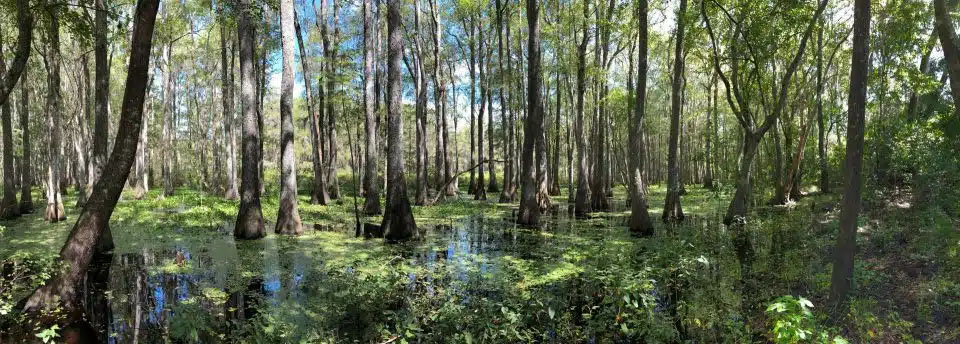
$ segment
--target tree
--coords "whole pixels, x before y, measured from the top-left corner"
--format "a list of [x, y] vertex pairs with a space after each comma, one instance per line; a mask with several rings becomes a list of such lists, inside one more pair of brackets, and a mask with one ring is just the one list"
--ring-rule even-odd
[[[774, 126], [786, 106], [787, 96], [791, 79], [798, 67], [805, 51], [807, 42], [817, 21], [827, 4], [827, 0], [822, 0], [803, 31], [798, 47], [790, 61], [785, 72], [780, 76], [774, 96], [772, 109], [767, 107], [770, 102], [762, 101], [762, 112], [766, 113], [759, 125], [755, 116], [755, 104], [751, 104], [745, 93], [763, 90], [748, 89], [749, 85], [740, 82], [742, 68], [751, 68], [749, 72], [762, 73], [767, 69], [750, 44], [750, 34], [743, 29], [740, 22], [734, 21], [733, 34], [730, 45], [731, 55], [741, 58], [728, 59], [732, 78], [722, 69], [719, 42], [716, 37], [705, 2], [701, 1], [700, 11], [711, 41], [711, 56], [713, 68], [724, 85], [726, 98], [728, 104], [742, 130], [742, 139], [736, 179], [736, 188], [723, 220], [724, 224], [733, 227], [734, 243], [738, 258], [744, 268], [749, 268], [754, 257], [753, 247], [744, 228], [752, 185], [751, 170], [760, 141], [765, 133]], [[721, 8], [726, 14], [726, 8]], [[751, 65], [747, 65], [747, 59]]]
[[241, 112], [243, 117], [242, 134], [242, 149], [240, 199], [240, 204], [234, 231], [234, 237], [238, 239], [261, 239], [265, 234], [260, 198], [261, 182], [259, 171], [261, 142], [258, 118], [254, 64], [254, 31], [251, 12], [255, 10], [250, 0], [240, 0], [238, 9], [237, 24], [239, 47], [241, 82]]
[[17, 14], [17, 25], [18, 37], [17, 46], [14, 57], [8, 70], [1, 74], [3, 79], [0, 79], [0, 104], [6, 104], [10, 94], [17, 83], [26, 66], [31, 50], [31, 44], [33, 36], [33, 30], [34, 18], [30, 7], [29, 0], [16, 0]]
[[861, 206], [861, 181], [864, 140], [867, 84], [868, 78], [870, 26], [870, 0], [856, 0], [854, 4], [853, 47], [851, 60], [850, 83], [848, 98], [848, 116], [843, 199], [841, 204], [840, 227], [834, 252], [833, 270], [831, 279], [830, 300], [836, 305], [845, 304], [852, 283], [856, 242], [857, 221]]
[[448, 152], [449, 140], [447, 132], [446, 95], [447, 91], [444, 79], [442, 77], [441, 57], [442, 51], [441, 25], [437, 0], [430, 0], [430, 4], [433, 32], [432, 30], [433, 44], [433, 57], [434, 103], [435, 113], [436, 151], [435, 155], [437, 194], [450, 196], [455, 195], [455, 191], [452, 187], [453, 183], [445, 183], [452, 177]]
[[960, 42], [955, 31], [954, 26], [955, 20], [951, 20], [945, 0], [934, 0], [935, 20], [935, 25], [938, 33], [945, 60], [947, 73], [949, 74], [951, 93], [954, 105], [954, 117], [960, 120]]
[[108, 150], [109, 121], [108, 110], [108, 97], [110, 90], [110, 72], [107, 49], [107, 11], [106, 0], [94, 0], [95, 13], [93, 34], [94, 38], [95, 79], [94, 96], [94, 126], [92, 146], [93, 152], [91, 157], [87, 187], [87, 194], [91, 193], [94, 184], [101, 174], [103, 166], [106, 162]]
[[233, 46], [233, 39], [227, 28], [227, 19], [224, 13], [225, 9], [222, 3], [218, 8], [220, 17], [221, 51], [221, 85], [223, 128], [223, 132], [225, 144], [226, 165], [225, 169], [226, 185], [225, 198], [229, 200], [235, 200], [239, 198], [236, 180], [236, 144], [233, 126], [235, 121], [234, 102], [234, 72], [233, 74], [235, 44]]
[[404, 175], [403, 138], [403, 121], [401, 112], [402, 102], [401, 66], [400, 65], [403, 48], [403, 39], [399, 28], [401, 24], [400, 9], [401, 0], [388, 0], [387, 18], [388, 24], [388, 63], [387, 74], [388, 82], [387, 86], [388, 100], [387, 128], [388, 132], [387, 153], [387, 202], [382, 224], [385, 238], [393, 241], [400, 240], [415, 239], [419, 237], [409, 200], [406, 193], [406, 184]]
[[588, 160], [586, 139], [584, 135], [584, 97], [586, 90], [586, 50], [590, 39], [588, 27], [589, 9], [589, 1], [584, 1], [582, 32], [582, 36], [577, 51], [577, 91], [575, 129], [575, 133], [577, 144], [577, 187], [576, 191], [574, 212], [577, 217], [582, 217], [591, 211], [589, 201], [590, 189], [589, 180], [590, 178], [589, 173], [590, 165]]
[[304, 233], [298, 209], [297, 202], [296, 160], [294, 144], [293, 97], [294, 75], [293, 67], [294, 51], [293, 44], [294, 28], [294, 12], [292, 0], [280, 0], [280, 7], [282, 66], [280, 110], [281, 124], [281, 136], [280, 140], [281, 156], [281, 174], [280, 178], [281, 188], [280, 200], [275, 231], [279, 234], [291, 234], [298, 235]]
[[675, 48], [672, 81], [670, 132], [668, 160], [667, 192], [662, 217], [663, 221], [668, 222], [682, 221], [684, 217], [680, 197], [681, 190], [680, 169], [678, 158], [681, 114], [681, 94], [683, 86], [684, 60], [684, 45], [685, 21], [687, 4], [687, 0], [680, 0], [679, 8], [676, 15], [677, 19], [677, 25], [675, 35]]
[[643, 155], [637, 154], [645, 151], [642, 140], [646, 101], [646, 85], [648, 65], [647, 61], [648, 43], [648, 23], [647, 19], [648, 7], [648, 0], [639, 0], [637, 11], [639, 33], [637, 50], [638, 58], [635, 100], [631, 122], [630, 147], [633, 154], [630, 154], [630, 179], [629, 188], [631, 200], [630, 204], [631, 208], [630, 227], [631, 232], [644, 236], [652, 236], [654, 228], [649, 215], [647, 200], [644, 187], [643, 164]]
[[[508, 84], [507, 78], [509, 71], [504, 69], [504, 45], [503, 40], [505, 34], [507, 39], [507, 59], [509, 60], [509, 34], [510, 29], [509, 24], [509, 2], [505, 3], [501, 0], [496, 0], [498, 43], [498, 54], [499, 84], [498, 86], [501, 118], [506, 144], [505, 151], [504, 174], [504, 188], [500, 195], [499, 203], [511, 203], [515, 201], [516, 195], [516, 187], [513, 176], [514, 175], [513, 136], [512, 114], [508, 114], [510, 108], [509, 103], [506, 99], [504, 93], [504, 89]], [[503, 27], [506, 23], [506, 28], [505, 33]], [[508, 69], [511, 63], [507, 61]], [[508, 18], [504, 20], [505, 13]]]
[[414, 29], [413, 34], [410, 38], [413, 42], [413, 65], [407, 64], [407, 68], [414, 82], [415, 95], [416, 153], [416, 189], [414, 199], [415, 205], [425, 205], [428, 191], [428, 177], [427, 166], [429, 162], [427, 143], [427, 88], [424, 69], [422, 46], [420, 42], [420, 0], [414, 0]]
[[58, 6], [48, 6], [46, 9], [49, 21], [46, 26], [47, 42], [46, 53], [44, 59], [47, 70], [47, 95], [46, 99], [47, 125], [49, 136], [47, 148], [47, 154], [48, 160], [46, 190], [47, 205], [44, 215], [44, 219], [50, 222], [58, 222], [66, 219], [61, 192], [61, 150], [61, 135], [60, 118], [62, 114], [62, 103], [60, 91], [60, 66], [59, 11]]
[[[526, 0], [528, 35], [527, 57], [528, 61], [527, 71], [528, 75], [527, 104], [528, 111], [524, 126], [524, 137], [521, 161], [521, 198], [520, 209], [517, 221], [520, 226], [537, 226], [540, 214], [540, 205], [538, 201], [542, 180], [538, 180], [537, 171], [534, 166], [534, 155], [535, 145], [543, 144], [544, 135], [541, 62], [540, 41], [539, 10], [538, 0]], [[537, 160], [543, 164], [538, 163], [538, 168], [545, 168], [545, 157], [542, 150], [537, 150]]]
[[145, 92], [148, 85], [148, 71], [154, 26], [159, 0], [141, 0], [136, 4], [129, 65], [122, 103], [120, 124], [114, 148], [100, 178], [95, 185], [90, 197], [60, 252], [60, 258], [65, 264], [66, 268], [48, 279], [45, 283], [23, 301], [25, 311], [51, 310], [60, 307], [72, 310], [79, 306], [76, 287], [86, 275], [87, 269], [94, 254], [94, 249], [107, 225], [125, 184], [136, 154], [138, 137], [142, 123], [142, 115]]
[[[312, 78], [306, 56], [300, 25], [295, 11], [295, 27], [299, 49], [301, 57], [302, 72], [305, 83], [305, 90], [310, 121], [311, 147], [311, 153], [313, 173], [313, 179], [311, 195], [311, 203], [325, 205], [330, 201], [326, 186], [323, 170], [323, 145], [321, 141], [320, 123], [322, 118], [318, 115], [323, 112], [322, 103], [318, 99], [315, 103], [313, 93]], [[319, 85], [322, 92], [323, 85]]]
[[[15, 173], [13, 167], [13, 137], [11, 117], [10, 101], [0, 103], [0, 121], [2, 121], [2, 139], [3, 149], [2, 154], [3, 176], [3, 195], [0, 201], [0, 219], [8, 220], [20, 216], [16, 193]], [[2, 57], [2, 38], [0, 38], [0, 75], [6, 74], [6, 64]]]
[[483, 139], [483, 118], [485, 111], [491, 111], [487, 108], [488, 86], [489, 82], [485, 76], [485, 70], [488, 69], [484, 57], [488, 58], [484, 44], [483, 27], [474, 20], [474, 25], [476, 26], [478, 46], [478, 55], [480, 87], [480, 105], [476, 119], [477, 123], [476, 128], [476, 144], [477, 152], [478, 174], [474, 192], [474, 200], [486, 200], [487, 185], [485, 185], [484, 164], [486, 162], [484, 158]]
[[21, 195], [19, 208], [20, 214], [28, 214], [34, 211], [31, 188], [33, 183], [31, 144], [29, 130], [29, 110], [30, 88], [29, 83], [23, 81], [20, 85], [20, 108], [19, 115], [22, 139], [22, 146], [23, 154], [21, 168]]
[[375, 105], [374, 80], [375, 76], [374, 65], [374, 30], [376, 29], [373, 25], [372, 10], [373, 4], [371, 0], [363, 0], [364, 72], [363, 90], [364, 107], [364, 127], [365, 131], [364, 144], [364, 163], [363, 186], [365, 194], [364, 213], [368, 215], [377, 215], [381, 213], [380, 198], [380, 188], [377, 179], [378, 168], [377, 139], [377, 115], [375, 111]]

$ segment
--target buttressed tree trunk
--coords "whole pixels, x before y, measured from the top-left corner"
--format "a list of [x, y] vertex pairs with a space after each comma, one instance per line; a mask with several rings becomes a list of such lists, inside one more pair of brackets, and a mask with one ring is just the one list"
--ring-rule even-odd
[[[835, 305], [845, 304], [852, 282], [856, 242], [857, 220], [861, 206], [861, 172], [865, 125], [865, 112], [868, 75], [870, 27], [870, 0], [856, 0], [854, 4], [854, 30], [849, 93], [848, 98], [848, 116], [843, 200], [841, 206], [840, 227], [834, 252], [834, 260], [831, 280], [830, 301]], [[842, 311], [835, 313], [846, 314]]]
[[583, 35], [580, 43], [578, 47], [577, 58], [578, 63], [577, 68], [577, 95], [575, 127], [575, 132], [577, 147], [577, 185], [574, 214], [578, 217], [582, 217], [591, 211], [589, 200], [590, 191], [589, 180], [590, 179], [589, 172], [590, 167], [588, 157], [586, 153], [587, 148], [586, 139], [584, 135], [585, 126], [584, 117], [584, 98], [586, 90], [586, 49], [589, 42], [588, 17], [589, 19], [589, 2], [583, 2]]
[[[537, 226], [540, 214], [540, 206], [538, 202], [538, 194], [540, 190], [540, 182], [537, 178], [537, 171], [534, 165], [534, 151], [538, 141], [543, 141], [543, 102], [541, 92], [542, 82], [540, 46], [539, 7], [538, 0], [526, 0], [528, 32], [528, 95], [528, 111], [524, 126], [524, 137], [521, 161], [521, 201], [517, 224], [524, 226]], [[537, 160], [544, 160], [546, 158], [538, 155]]]
[[278, 214], [275, 230], [277, 234], [291, 234], [298, 235], [303, 233], [303, 227], [298, 210], [297, 197], [296, 162], [294, 142], [293, 98], [294, 78], [293, 62], [294, 56], [294, 25], [293, 0], [280, 0], [282, 66], [280, 107], [281, 127], [280, 147], [281, 151], [281, 174], [280, 178], [281, 190]]
[[[10, 103], [9, 101], [5, 101], [0, 106], [0, 114], [2, 122], [2, 138], [3, 150], [2, 154], [3, 176], [3, 192], [2, 201], [0, 201], [0, 219], [7, 220], [15, 218], [20, 215], [16, 194], [15, 172], [13, 166], [13, 138]], [[2, 38], [0, 38], [0, 75], [6, 74], [6, 64], [2, 57]]]
[[47, 150], [48, 161], [46, 191], [47, 204], [45, 212], [44, 219], [50, 222], [58, 222], [66, 219], [60, 187], [61, 180], [60, 171], [61, 162], [60, 139], [60, 118], [62, 114], [62, 104], [60, 92], [60, 54], [58, 6], [48, 6], [46, 10], [49, 17], [47, 25], [47, 43], [45, 61], [47, 69], [47, 84], [48, 88], [46, 101], [47, 119], [47, 128], [49, 135]]
[[140, 0], [136, 6], [130, 54], [130, 59], [121, 110], [120, 129], [117, 134], [116, 143], [101, 177], [94, 186], [93, 192], [80, 215], [60, 253], [60, 258], [65, 264], [66, 268], [49, 279], [22, 302], [24, 311], [48, 310], [63, 307], [69, 310], [78, 307], [76, 287], [86, 275], [87, 269], [94, 254], [94, 248], [104, 231], [122, 191], [136, 154], [138, 136], [142, 122], [142, 114], [145, 91], [147, 87], [148, 71], [154, 24], [159, 0]]
[[260, 132], [258, 124], [255, 71], [253, 22], [251, 17], [252, 5], [250, 0], [239, 0], [237, 22], [239, 42], [240, 71], [241, 75], [241, 109], [243, 121], [242, 132], [242, 156], [241, 167], [240, 204], [234, 231], [234, 237], [238, 239], [261, 239], [265, 234], [260, 198], [261, 181], [259, 172], [260, 154]]
[[643, 172], [643, 157], [640, 153], [645, 151], [642, 138], [643, 128], [643, 119], [645, 115], [646, 85], [648, 66], [647, 62], [648, 42], [648, 27], [647, 20], [648, 0], [640, 0], [637, 12], [639, 20], [638, 56], [637, 79], [635, 101], [631, 123], [630, 146], [630, 177], [632, 182], [627, 184], [630, 188], [631, 204], [630, 231], [643, 236], [651, 236], [655, 232], [649, 214], [647, 200], [644, 187]]
[[380, 188], [377, 179], [378, 168], [377, 123], [377, 115], [375, 111], [375, 105], [374, 80], [375, 76], [374, 67], [374, 38], [376, 28], [373, 23], [372, 9], [374, 5], [372, 0], [363, 0], [364, 65], [364, 111], [365, 119], [364, 126], [365, 132], [363, 188], [365, 192], [365, 200], [363, 212], [368, 215], [377, 215], [381, 213], [380, 196]]
[[34, 209], [31, 188], [33, 183], [32, 162], [32, 153], [29, 130], [29, 111], [30, 87], [28, 82], [22, 82], [20, 90], [20, 111], [19, 115], [22, 138], [22, 147], [23, 153], [21, 169], [21, 194], [19, 210], [21, 214], [25, 214], [32, 213]]
[[388, 0], [387, 20], [388, 24], [388, 66], [387, 71], [388, 85], [388, 105], [387, 184], [387, 202], [382, 224], [385, 238], [392, 241], [400, 240], [415, 239], [419, 237], [409, 200], [406, 193], [406, 184], [404, 174], [403, 135], [403, 123], [401, 111], [402, 102], [401, 65], [401, 56], [403, 52], [403, 40], [401, 30], [400, 4], [402, 0]]
[[684, 216], [680, 198], [681, 189], [680, 182], [680, 169], [678, 157], [681, 113], [681, 94], [683, 85], [684, 57], [684, 43], [685, 21], [687, 4], [687, 0], [680, 0], [679, 8], [677, 14], [677, 20], [674, 62], [673, 67], [671, 104], [670, 137], [669, 143], [668, 160], [667, 193], [662, 218], [666, 222], [674, 222], [683, 220]]

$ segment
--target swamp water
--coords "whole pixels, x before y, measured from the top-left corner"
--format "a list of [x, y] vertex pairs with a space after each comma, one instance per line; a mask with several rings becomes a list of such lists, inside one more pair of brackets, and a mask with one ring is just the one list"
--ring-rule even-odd
[[576, 333], [613, 311], [619, 323], [622, 305], [611, 304], [609, 299], [639, 308], [638, 299], [656, 314], [663, 314], [672, 301], [650, 278], [652, 285], [618, 293], [616, 283], [640, 275], [616, 276], [615, 268], [637, 267], [638, 241], [626, 233], [623, 214], [575, 221], [555, 212], [541, 230], [518, 229], [509, 219], [475, 216], [421, 228], [423, 240], [415, 243], [390, 245], [379, 239], [367, 240], [353, 237], [353, 229], [305, 224], [306, 233], [296, 238], [270, 234], [262, 240], [237, 242], [232, 237], [232, 223], [218, 227], [217, 234], [198, 241], [176, 240], [158, 246], [141, 243], [95, 258], [82, 289], [86, 316], [103, 341], [110, 343], [217, 342], [241, 339], [272, 342], [323, 341], [330, 342], [369, 342], [400, 337], [410, 342], [463, 341], [479, 337], [507, 342], [519, 339], [540, 342], [565, 342], [564, 338], [583, 338], [593, 342], [600, 338], [620, 338], [618, 333]]

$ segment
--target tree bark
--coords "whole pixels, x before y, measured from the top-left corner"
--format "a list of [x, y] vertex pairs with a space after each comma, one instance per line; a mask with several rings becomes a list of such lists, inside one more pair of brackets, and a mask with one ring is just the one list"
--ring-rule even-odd
[[577, 144], [577, 186], [574, 211], [576, 217], [582, 217], [591, 211], [589, 200], [590, 191], [589, 178], [590, 180], [589, 172], [590, 166], [587, 153], [587, 146], [586, 139], [584, 135], [585, 126], [584, 117], [584, 98], [586, 90], [586, 51], [589, 40], [588, 20], [589, 16], [589, 2], [584, 2], [582, 36], [581, 41], [578, 47], [577, 58], [577, 95], [575, 127], [575, 133]]
[[934, 0], [935, 18], [935, 23], [943, 52], [946, 65], [946, 70], [949, 75], [951, 90], [954, 106], [954, 117], [960, 119], [960, 42], [955, 31], [945, 0]]
[[381, 214], [380, 195], [380, 188], [377, 182], [378, 167], [377, 140], [377, 116], [375, 110], [374, 80], [375, 76], [374, 65], [374, 31], [372, 9], [374, 5], [372, 0], [364, 0], [363, 5], [364, 83], [364, 115], [365, 119], [364, 126], [365, 131], [364, 146], [364, 163], [363, 186], [365, 193], [365, 201], [363, 209], [364, 214], [371, 215], [377, 215]]
[[684, 56], [684, 45], [685, 21], [687, 4], [687, 0], [680, 0], [679, 8], [677, 14], [677, 24], [675, 37], [675, 49], [672, 82], [670, 133], [668, 152], [667, 192], [662, 216], [663, 222], [677, 222], [682, 221], [684, 217], [680, 197], [681, 191], [679, 157], [678, 159], [681, 113], [681, 95], [683, 86]]
[[643, 173], [643, 157], [641, 153], [645, 151], [643, 140], [643, 122], [645, 114], [647, 74], [648, 68], [647, 56], [648, 52], [648, 0], [640, 0], [638, 8], [636, 13], [639, 19], [638, 58], [635, 101], [631, 123], [630, 145], [632, 153], [630, 157], [630, 177], [631, 183], [628, 184], [631, 199], [630, 204], [631, 208], [630, 231], [642, 236], [653, 236], [654, 228], [649, 213]]
[[281, 43], [282, 65], [280, 105], [281, 129], [280, 138], [281, 160], [281, 173], [280, 178], [281, 190], [279, 203], [278, 216], [275, 228], [275, 233], [299, 235], [303, 233], [302, 221], [299, 214], [297, 201], [296, 156], [294, 144], [293, 96], [294, 81], [294, 17], [293, 0], [280, 0]]
[[94, 0], [95, 11], [94, 20], [95, 29], [93, 31], [94, 41], [95, 78], [94, 101], [93, 153], [90, 162], [87, 193], [92, 192], [93, 186], [102, 173], [103, 166], [106, 163], [109, 143], [108, 138], [109, 132], [108, 97], [110, 90], [110, 71], [107, 53], [107, 9], [104, 0]]
[[[3, 149], [2, 154], [3, 176], [3, 192], [2, 201], [0, 201], [0, 220], [9, 220], [18, 217], [20, 213], [16, 196], [16, 177], [13, 165], [13, 138], [10, 102], [8, 97], [8, 101], [0, 103], [0, 121], [2, 121], [2, 139]], [[0, 75], [6, 75], [6, 64], [2, 57], [2, 38], [0, 38]]]
[[[513, 115], [508, 115], [510, 106], [504, 92], [505, 87], [508, 83], [506, 76], [510, 73], [509, 69], [504, 71], [504, 35], [509, 36], [509, 18], [504, 22], [504, 14], [509, 12], [509, 1], [505, 5], [501, 0], [497, 0], [496, 3], [498, 36], [498, 67], [500, 71], [498, 87], [501, 117], [501, 122], [506, 143], [505, 151], [504, 176], [504, 188], [500, 195], [499, 203], [511, 203], [515, 201], [516, 195], [516, 187], [513, 179], [514, 169], [512, 151], [512, 144], [513, 132], [512, 123], [507, 119]], [[509, 60], [509, 38], [507, 40], [507, 57]], [[504, 32], [503, 24], [507, 25], [506, 32]]]
[[257, 108], [255, 64], [253, 23], [250, 12], [253, 11], [251, 0], [239, 0], [237, 24], [239, 43], [240, 70], [241, 76], [241, 111], [243, 116], [240, 203], [233, 236], [237, 239], [261, 239], [265, 234], [260, 198], [261, 182], [259, 170], [261, 159], [261, 142]]
[[[488, 81], [484, 74], [487, 67], [484, 61], [486, 56], [484, 45], [483, 28], [478, 24], [474, 23], [477, 27], [477, 37], [479, 48], [479, 75], [481, 92], [480, 99], [480, 105], [476, 120], [477, 122], [476, 130], [477, 140], [476, 145], [478, 162], [485, 161], [484, 152], [483, 127], [484, 119], [483, 119], [485, 111], [490, 111], [486, 109], [486, 103], [488, 88]], [[481, 165], [478, 169], [478, 174], [474, 194], [474, 200], [487, 200], [486, 191], [487, 186], [485, 182], [484, 166]]]
[[32, 147], [30, 138], [29, 121], [29, 111], [30, 89], [29, 83], [25, 82], [27, 76], [23, 75], [24, 81], [20, 85], [20, 110], [19, 115], [22, 139], [22, 147], [23, 155], [20, 169], [21, 171], [21, 194], [19, 208], [20, 214], [28, 214], [34, 212], [34, 207], [32, 197], [33, 173], [32, 164]]
[[30, 7], [29, 0], [16, 0], [17, 14], [17, 23], [18, 39], [16, 51], [13, 59], [9, 68], [5, 73], [1, 74], [3, 78], [0, 82], [0, 104], [7, 103], [10, 93], [12, 92], [25, 68], [31, 51], [31, 44], [33, 36], [33, 30], [34, 18]]
[[406, 184], [404, 174], [403, 135], [403, 121], [401, 111], [402, 103], [401, 64], [401, 57], [403, 50], [403, 40], [400, 28], [401, 23], [400, 10], [401, 0], [387, 0], [388, 10], [387, 14], [388, 28], [388, 66], [387, 70], [388, 84], [388, 112], [387, 173], [388, 177], [387, 194], [387, 202], [382, 224], [386, 240], [396, 241], [412, 239], [417, 239], [419, 235], [406, 192]]
[[48, 161], [46, 194], [47, 202], [44, 219], [50, 222], [58, 222], [66, 219], [61, 192], [61, 133], [60, 118], [62, 114], [62, 102], [60, 92], [60, 62], [59, 19], [58, 6], [47, 6], [47, 12], [50, 21], [47, 26], [47, 43], [45, 61], [47, 69], [47, 83], [48, 89], [46, 101], [48, 139], [47, 152]]
[[[234, 109], [234, 75], [233, 71], [234, 63], [234, 52], [236, 47], [233, 40], [226, 27], [226, 17], [222, 12], [226, 9], [222, 8], [217, 9], [221, 12], [221, 23], [220, 27], [221, 39], [221, 83], [223, 126], [223, 133], [225, 142], [226, 168], [226, 185], [225, 198], [229, 200], [235, 200], [239, 198], [236, 179], [236, 146], [233, 127], [236, 117]], [[228, 48], [228, 39], [232, 46]]]
[[522, 226], [534, 227], [538, 225], [541, 210], [538, 198], [543, 180], [538, 180], [538, 169], [545, 169], [545, 158], [542, 154], [544, 150], [538, 149], [536, 158], [538, 167], [534, 166], [535, 145], [545, 146], [544, 142], [542, 86], [542, 80], [540, 42], [539, 9], [538, 0], [526, 0], [526, 11], [528, 30], [527, 62], [528, 82], [527, 94], [528, 104], [528, 112], [524, 124], [524, 137], [521, 161], [521, 202], [517, 223]]
[[[854, 28], [849, 91], [848, 96], [848, 116], [843, 199], [841, 205], [840, 226], [834, 253], [834, 259], [829, 300], [836, 306], [845, 304], [852, 284], [856, 243], [857, 220], [861, 206], [861, 172], [864, 144], [866, 95], [868, 80], [870, 25], [870, 0], [856, 0], [854, 4]], [[846, 314], [841, 311], [836, 314]]]
[[130, 61], [122, 104], [120, 125], [114, 149], [104, 169], [104, 173], [94, 186], [94, 191], [80, 215], [60, 253], [61, 260], [65, 263], [66, 269], [52, 277], [22, 302], [23, 309], [27, 311], [51, 310], [61, 306], [71, 311], [79, 306], [77, 296], [76, 287], [83, 279], [94, 253], [95, 246], [101, 237], [122, 191], [136, 153], [138, 136], [141, 127], [144, 97], [147, 85], [151, 45], [154, 24], [159, 1], [155, 0], [141, 0], [136, 6], [131, 46]]
[[174, 192], [173, 177], [173, 164], [174, 154], [172, 133], [174, 126], [175, 107], [174, 80], [174, 65], [172, 60], [173, 54], [172, 50], [173, 46], [172, 42], [167, 42], [166, 49], [166, 59], [164, 89], [163, 94], [164, 104], [164, 108], [162, 120], [162, 139], [161, 148], [162, 155], [161, 159], [162, 166], [163, 196], [172, 196]]

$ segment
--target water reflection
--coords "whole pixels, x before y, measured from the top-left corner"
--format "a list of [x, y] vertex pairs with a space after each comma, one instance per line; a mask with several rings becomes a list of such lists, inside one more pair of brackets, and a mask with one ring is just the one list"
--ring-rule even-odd
[[[282, 312], [284, 321], [309, 329], [312, 325], [305, 311], [311, 302], [340, 296], [328, 286], [349, 286], [362, 276], [351, 266], [327, 270], [322, 260], [323, 250], [308, 246], [317, 243], [302, 238], [271, 235], [260, 241], [239, 243], [233, 241], [229, 224], [217, 231], [222, 236], [203, 245], [179, 246], [166, 249], [148, 249], [102, 257], [93, 263], [84, 293], [86, 310], [90, 322], [107, 343], [144, 343], [167, 342], [182, 332], [181, 326], [194, 326], [203, 330], [185, 340], [181, 338], [173, 341], [197, 342], [218, 341], [214, 335], [243, 333], [241, 327], [264, 312]], [[519, 229], [508, 219], [475, 216], [449, 223], [423, 228], [426, 240], [415, 245], [397, 247], [397, 253], [416, 269], [406, 273], [405, 289], [431, 297], [442, 295], [463, 304], [475, 302], [497, 302], [514, 286], [498, 283], [492, 276], [519, 273], [505, 261], [526, 261], [542, 264], [556, 262], [573, 244], [569, 238], [575, 236], [588, 242], [604, 240], [603, 231], [575, 226], [573, 221], [561, 211], [555, 211], [540, 230]], [[589, 295], [589, 288], [578, 284], [576, 275], [544, 286], [554, 297], [555, 309], [576, 307]], [[352, 237], [352, 228], [334, 228], [326, 226], [315, 226], [315, 230], [338, 230]], [[359, 324], [341, 324], [340, 327], [363, 331], [370, 330]], [[609, 217], [602, 220], [605, 228], [620, 219]], [[553, 338], [552, 329], [544, 328], [544, 336]], [[347, 313], [354, 311], [352, 304], [343, 305]], [[405, 305], [376, 305], [385, 309]], [[348, 314], [343, 320], [355, 319], [356, 314]]]

